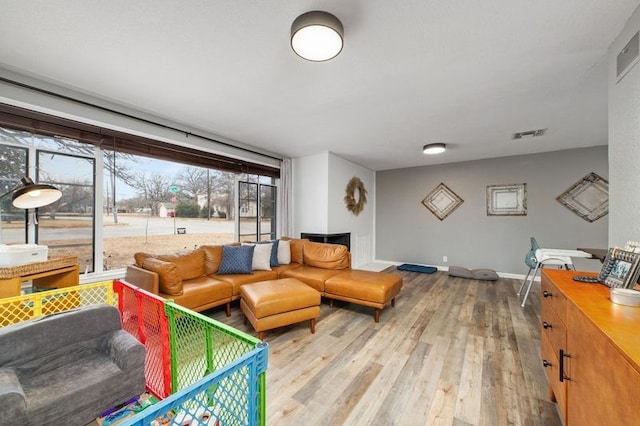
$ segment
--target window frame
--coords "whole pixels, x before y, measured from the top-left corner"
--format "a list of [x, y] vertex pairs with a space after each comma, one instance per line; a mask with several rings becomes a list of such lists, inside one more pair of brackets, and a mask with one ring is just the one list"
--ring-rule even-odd
[[[91, 185], [81, 185], [84, 187], [89, 187], [93, 190], [92, 197], [92, 207], [93, 211], [91, 215], [91, 221], [92, 225], [91, 234], [91, 238], [92, 264], [90, 273], [103, 272], [102, 267], [98, 272], [96, 269], [97, 262], [96, 257], [97, 252], [102, 252], [102, 250], [97, 250], [96, 220], [99, 215], [96, 214], [96, 209], [97, 191], [96, 180], [97, 170], [96, 165], [97, 161], [96, 158], [98, 155], [102, 156], [102, 150], [97, 150], [92, 157], [83, 155], [65, 152], [58, 152], [51, 149], [41, 148], [35, 147], [35, 158], [36, 170], [35, 172], [36, 182], [50, 184], [55, 186], [60, 185], [71, 185], [73, 184], [54, 181], [40, 180], [40, 174], [42, 170], [40, 166], [40, 158], [41, 154], [48, 154], [85, 159], [90, 161], [91, 173], [92, 178]], [[39, 222], [35, 222], [34, 242], [38, 244], [40, 237], [40, 227]], [[49, 246], [52, 247], [70, 247], [79, 245], [65, 245], [63, 246]], [[38, 209], [36, 209], [36, 215], [38, 215]]]
[[[277, 187], [280, 176], [280, 168], [204, 151], [198, 149], [160, 141], [43, 113], [0, 103], [0, 127], [26, 132], [32, 136], [57, 137], [73, 140], [92, 145], [96, 147], [93, 157], [95, 169], [93, 186], [94, 194], [93, 229], [93, 272], [81, 275], [81, 282], [92, 282], [98, 279], [121, 278], [123, 269], [104, 270], [104, 237], [103, 228], [104, 224], [102, 215], [96, 213], [104, 210], [104, 201], [105, 178], [99, 171], [104, 169], [104, 150], [111, 150], [193, 166], [233, 173], [239, 178], [248, 174], [258, 176], [258, 182], [265, 177], [270, 178], [276, 191], [275, 218], [278, 214]], [[46, 150], [35, 147], [33, 140], [28, 149], [27, 164], [28, 175], [36, 176], [38, 166], [32, 167], [38, 157], [37, 150]], [[25, 217], [25, 242], [37, 241], [38, 233], [34, 226]], [[281, 159], [244, 148], [245, 151], [282, 161]], [[209, 140], [238, 149], [244, 149], [211, 139]], [[271, 234], [276, 236], [277, 230], [274, 224]], [[239, 219], [239, 211], [236, 204], [235, 217]], [[59, 154], [74, 155], [61, 150]], [[34, 159], [32, 164], [28, 159]]]

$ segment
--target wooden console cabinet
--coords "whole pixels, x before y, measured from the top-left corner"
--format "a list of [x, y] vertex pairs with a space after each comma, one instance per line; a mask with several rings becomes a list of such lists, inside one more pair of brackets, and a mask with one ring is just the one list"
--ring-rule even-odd
[[548, 269], [542, 271], [542, 292], [541, 315], [542, 324], [541, 353], [549, 384], [550, 398], [557, 402], [565, 426], [613, 425], [640, 425], [640, 307], [632, 307], [614, 304], [609, 299], [609, 289], [603, 285], [580, 283], [572, 280], [573, 275], [585, 275], [589, 273]]

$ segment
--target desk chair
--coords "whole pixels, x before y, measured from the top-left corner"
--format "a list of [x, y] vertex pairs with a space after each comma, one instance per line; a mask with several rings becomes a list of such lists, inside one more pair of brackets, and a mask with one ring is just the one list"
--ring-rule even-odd
[[543, 266], [553, 266], [564, 267], [568, 270], [575, 269], [573, 264], [572, 257], [577, 257], [590, 258], [591, 254], [578, 250], [571, 250], [555, 249], [539, 248], [538, 244], [535, 238], [531, 237], [531, 249], [525, 257], [525, 262], [530, 269], [522, 283], [517, 295], [519, 296], [528, 280], [527, 288], [520, 307], [524, 307], [537, 273]]

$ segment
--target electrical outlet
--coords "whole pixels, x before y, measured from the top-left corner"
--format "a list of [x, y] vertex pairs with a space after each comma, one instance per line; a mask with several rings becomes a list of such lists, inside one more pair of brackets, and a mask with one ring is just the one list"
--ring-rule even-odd
[[443, 262], [446, 263], [448, 262], [448, 258], [447, 256], [443, 256]]

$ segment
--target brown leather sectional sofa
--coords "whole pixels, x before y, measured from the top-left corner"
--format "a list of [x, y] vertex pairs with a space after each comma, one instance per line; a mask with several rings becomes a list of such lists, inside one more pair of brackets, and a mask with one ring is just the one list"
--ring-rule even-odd
[[291, 259], [290, 264], [273, 267], [271, 271], [255, 270], [250, 274], [218, 274], [222, 256], [222, 246], [202, 246], [192, 250], [186, 250], [164, 255], [141, 253], [135, 253], [135, 265], [128, 266], [125, 277], [126, 281], [167, 299], [173, 299], [176, 303], [196, 311], [201, 311], [226, 304], [227, 316], [230, 316], [230, 302], [240, 298], [240, 287], [244, 284], [283, 278], [296, 278], [315, 289], [327, 298], [345, 301], [375, 308], [375, 318], [378, 322], [380, 312], [390, 300], [393, 305], [402, 285], [402, 276], [387, 273], [351, 270], [351, 255], [345, 246], [312, 242], [301, 239], [285, 239], [290, 241]]

